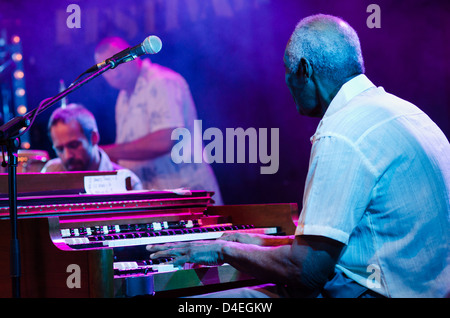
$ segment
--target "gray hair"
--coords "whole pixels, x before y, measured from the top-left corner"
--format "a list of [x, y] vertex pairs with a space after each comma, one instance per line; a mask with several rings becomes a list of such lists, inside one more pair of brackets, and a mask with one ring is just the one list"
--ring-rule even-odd
[[348, 23], [341, 19], [330, 15], [319, 14], [311, 16], [305, 18], [298, 23], [286, 47], [288, 68], [292, 72], [296, 72], [302, 57], [311, 62], [316, 73], [337, 83], [341, 83], [345, 78], [351, 75], [356, 75], [364, 73], [364, 64], [359, 39], [357, 33]]
[[86, 138], [90, 141], [91, 139], [92, 132], [98, 132], [97, 124], [94, 115], [81, 104], [76, 104], [72, 103], [64, 107], [57, 108], [50, 117], [48, 125], [48, 132], [50, 132], [51, 128], [60, 122], [67, 124], [70, 122], [74, 121], [78, 122]]

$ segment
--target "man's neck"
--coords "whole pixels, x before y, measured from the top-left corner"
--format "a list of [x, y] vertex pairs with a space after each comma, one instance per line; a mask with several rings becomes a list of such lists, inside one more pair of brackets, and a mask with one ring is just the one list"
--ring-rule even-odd
[[357, 73], [356, 75], [352, 75], [345, 78], [339, 84], [326, 80], [322, 80], [317, 77], [313, 77], [313, 81], [315, 82], [317, 88], [319, 99], [320, 104], [322, 109], [322, 115], [323, 117], [332, 101], [338, 93], [342, 86], [353, 78], [359, 75]]

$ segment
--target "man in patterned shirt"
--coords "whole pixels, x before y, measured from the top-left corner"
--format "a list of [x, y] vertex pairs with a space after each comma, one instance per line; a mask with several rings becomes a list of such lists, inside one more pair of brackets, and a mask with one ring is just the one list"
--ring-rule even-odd
[[[222, 204], [221, 194], [212, 168], [206, 163], [174, 163], [171, 157], [171, 152], [174, 142], [171, 138], [172, 132], [177, 128], [187, 128], [190, 132], [194, 132], [194, 122], [197, 118], [195, 106], [187, 83], [181, 75], [163, 66], [153, 63], [148, 59], [142, 60], [138, 58], [114, 69], [104, 73], [104, 78], [114, 88], [120, 90], [116, 103], [116, 144], [101, 146], [111, 159], [135, 172], [141, 179], [146, 189], [150, 190], [154, 189], [159, 190], [183, 188], [194, 190], [206, 190], [215, 192], [214, 199], [217, 204]], [[99, 63], [130, 46], [121, 38], [113, 37], [101, 41], [95, 51], [95, 60]]]

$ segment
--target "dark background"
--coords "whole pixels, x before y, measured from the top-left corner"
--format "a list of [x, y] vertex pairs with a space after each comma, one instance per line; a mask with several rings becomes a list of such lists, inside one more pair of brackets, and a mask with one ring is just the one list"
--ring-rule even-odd
[[[450, 102], [449, 71], [450, 10], [449, 1], [363, 0], [328, 1], [322, 0], [143, 0], [112, 1], [98, 0], [83, 1], [47, 0], [38, 1], [22, 0], [8, 1], [2, 0], [0, 4], [0, 28], [7, 31], [8, 36], [18, 34], [22, 40], [28, 105], [30, 110], [36, 107], [42, 99], [57, 95], [61, 78], [68, 85], [82, 72], [94, 64], [93, 53], [96, 43], [105, 36], [116, 35], [125, 37], [133, 47], [150, 34], [158, 35], [163, 41], [163, 51], [150, 57], [153, 62], [167, 66], [182, 74], [189, 83], [204, 130], [209, 127], [217, 127], [225, 133], [225, 128], [280, 128], [279, 171], [272, 175], [260, 175], [260, 164], [213, 164], [226, 204], [294, 202], [301, 204], [311, 145], [309, 139], [314, 133], [318, 120], [298, 115], [284, 80], [283, 57], [285, 46], [297, 22], [310, 14], [323, 13], [337, 15], [348, 21], [357, 31], [361, 40], [367, 75], [376, 85], [382, 86], [388, 91], [419, 106], [438, 124], [447, 136], [450, 130], [449, 107]], [[82, 103], [92, 111], [98, 120], [102, 144], [112, 143], [115, 138], [114, 103], [118, 92], [108, 86], [103, 78], [98, 78], [69, 96], [69, 102]], [[29, 135], [32, 149], [45, 149], [54, 157], [47, 135], [46, 125], [52, 109], [38, 117]], [[81, 9], [81, 28], [69, 29], [66, 24], [67, 5], [77, 3]], [[370, 14], [366, 10], [370, 3], [377, 3], [381, 9], [381, 28], [370, 29], [365, 22]]]

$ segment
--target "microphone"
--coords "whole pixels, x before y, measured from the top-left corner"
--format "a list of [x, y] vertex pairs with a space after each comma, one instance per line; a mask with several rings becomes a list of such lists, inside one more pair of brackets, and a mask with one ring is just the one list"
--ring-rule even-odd
[[103, 67], [108, 64], [112, 64], [112, 68], [114, 68], [120, 64], [133, 60], [142, 55], [147, 54], [155, 54], [159, 52], [162, 47], [162, 43], [159, 37], [153, 35], [147, 37], [142, 43], [130, 48], [125, 49], [102, 62], [95, 65], [88, 69], [85, 73], [93, 72]]

